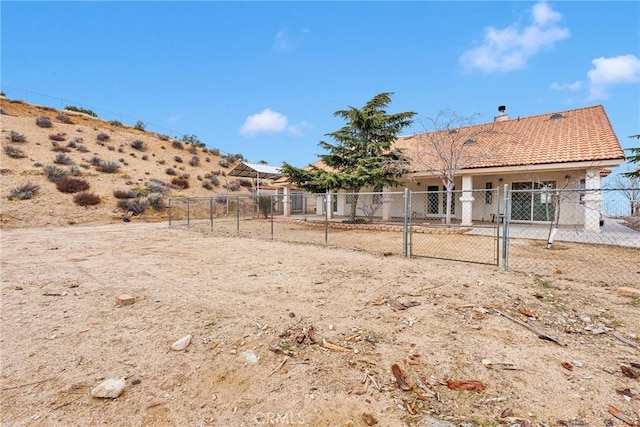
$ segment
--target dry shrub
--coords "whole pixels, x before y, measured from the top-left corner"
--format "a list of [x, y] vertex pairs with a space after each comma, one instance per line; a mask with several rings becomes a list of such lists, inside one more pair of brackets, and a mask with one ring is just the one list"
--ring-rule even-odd
[[6, 137], [12, 142], [17, 143], [27, 142], [26, 141], [26, 137], [23, 135], [17, 132], [12, 130], [9, 136]]
[[54, 163], [64, 165], [71, 165], [74, 163], [72, 159], [68, 155], [63, 152], [58, 152], [55, 157], [54, 159]]
[[40, 186], [30, 183], [26, 183], [18, 186], [10, 190], [9, 194], [6, 197], [10, 200], [18, 199], [16, 200], [25, 200], [30, 199], [36, 196], [40, 189]]
[[98, 171], [105, 173], [113, 173], [117, 172], [120, 168], [120, 164], [119, 163], [115, 161], [106, 160], [102, 160], [98, 163], [100, 164], [97, 166]]
[[54, 125], [53, 124], [49, 118], [44, 116], [42, 117], [38, 117], [36, 120], [36, 124], [38, 127], [45, 128], [50, 128]]
[[70, 117], [67, 115], [63, 113], [61, 113], [56, 116], [56, 119], [62, 123], [69, 124], [74, 124]]
[[69, 171], [61, 167], [54, 165], [47, 165], [43, 167], [43, 171], [45, 175], [48, 180], [55, 183], [59, 181], [68, 175]]
[[80, 206], [91, 206], [98, 205], [101, 201], [100, 197], [94, 193], [85, 192], [81, 192], [76, 194], [73, 198], [74, 203]]
[[176, 177], [171, 180], [171, 185], [173, 188], [180, 189], [185, 189], [189, 188], [189, 180], [181, 177]]
[[123, 190], [114, 190], [113, 194], [116, 199], [132, 199], [138, 197], [138, 193], [136, 191], [130, 190], [129, 191]]
[[8, 146], [3, 147], [5, 154], [12, 158], [23, 158], [27, 156], [25, 152], [19, 148], [14, 146]]
[[58, 181], [55, 187], [61, 192], [70, 194], [88, 190], [90, 187], [89, 183], [85, 180], [76, 178], [65, 177]]

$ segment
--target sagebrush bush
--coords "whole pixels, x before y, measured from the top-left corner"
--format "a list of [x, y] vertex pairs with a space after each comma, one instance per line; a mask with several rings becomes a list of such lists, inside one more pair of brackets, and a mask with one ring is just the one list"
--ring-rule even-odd
[[73, 199], [74, 203], [80, 206], [89, 206], [98, 205], [101, 201], [100, 197], [94, 193], [85, 192], [81, 192], [74, 195]]
[[145, 183], [145, 187], [147, 188], [150, 193], [160, 193], [165, 194], [170, 192], [171, 188], [170, 184], [164, 182], [159, 180], [153, 179]]
[[240, 181], [239, 179], [240, 186], [247, 188], [252, 188], [253, 186], [252, 182], [250, 180], [242, 179]]
[[108, 122], [111, 126], [118, 127], [123, 126], [122, 122], [121, 122], [117, 120], [112, 120]]
[[81, 170], [79, 166], [74, 164], [69, 167], [69, 173], [74, 176], [79, 176], [82, 174]]
[[10, 190], [7, 197], [10, 200], [18, 199], [16, 200], [27, 200], [32, 198], [36, 196], [40, 190], [40, 186], [33, 184], [28, 182], [20, 185]]
[[118, 162], [109, 160], [101, 160], [98, 166], [98, 170], [101, 172], [106, 173], [113, 173], [117, 172], [120, 168], [120, 164]]
[[41, 116], [43, 117], [38, 117], [36, 120], [36, 124], [38, 127], [45, 128], [50, 128], [54, 125], [48, 117]]
[[139, 139], [137, 139], [130, 143], [131, 148], [136, 149], [134, 150], [145, 151], [146, 149], [146, 145], [144, 141]]
[[229, 183], [227, 187], [229, 191], [233, 191], [234, 192], [239, 190], [241, 186], [239, 181], [233, 181]]
[[145, 161], [149, 159], [149, 156], [145, 154], [146, 155], [144, 155], [140, 158]]
[[77, 148], [78, 151], [82, 153], [86, 153], [90, 151], [86, 146], [82, 145], [78, 145]]
[[185, 189], [189, 188], [189, 182], [188, 180], [181, 177], [176, 177], [171, 180], [171, 185], [173, 188], [180, 189]]
[[67, 169], [54, 165], [45, 165], [43, 168], [44, 176], [50, 181], [55, 183], [67, 176], [69, 172]]
[[135, 199], [122, 199], [118, 201], [117, 206], [127, 212], [131, 212], [138, 215], [143, 213], [148, 208], [149, 204], [146, 198], [137, 198]]
[[51, 150], [55, 152], [67, 153], [71, 152], [71, 150], [70, 148], [57, 145], [57, 142], [53, 142], [52, 140], [52, 144], [54, 144]]
[[171, 168], [166, 168], [165, 173], [168, 175], [174, 176], [178, 174], [177, 173], [175, 169]]
[[26, 137], [23, 135], [17, 132], [12, 130], [7, 138], [12, 142], [17, 143], [27, 142], [26, 141]]
[[124, 153], [124, 148], [123, 146], [119, 146], [117, 151], [120, 153]]
[[138, 193], [136, 191], [132, 190], [114, 190], [113, 194], [116, 199], [132, 199], [138, 197]]
[[163, 134], [159, 134], [158, 137], [159, 139], [163, 141], [167, 141], [171, 139], [170, 138], [168, 135]]
[[184, 147], [184, 146], [181, 141], [175, 140], [172, 143], [172, 147], [178, 149], [182, 150]]
[[56, 116], [56, 119], [62, 123], [67, 124], [74, 124], [70, 117], [67, 115], [63, 113], [61, 113]]
[[25, 152], [19, 148], [14, 146], [8, 145], [3, 148], [5, 154], [12, 158], [23, 158], [27, 156]]
[[148, 205], [157, 211], [161, 211], [165, 209], [166, 207], [164, 201], [164, 197], [162, 193], [150, 193], [146, 198]]
[[107, 134], [103, 132], [100, 132], [96, 137], [97, 140], [101, 142], [102, 142], [106, 141], [110, 139], [110, 135]]
[[190, 178], [190, 174], [186, 173], [184, 173], [180, 175], [180, 178], [184, 179], [188, 179]]
[[75, 140], [72, 140], [68, 142], [66, 146], [68, 148], [75, 148], [73, 149], [77, 148], [77, 144]]
[[49, 139], [53, 141], [65, 141], [66, 139], [66, 134], [64, 133], [58, 133], [56, 134], [51, 134], [49, 135]]
[[196, 167], [199, 166], [200, 162], [200, 158], [198, 156], [194, 156], [190, 159], [189, 163], [192, 167]]
[[214, 187], [212, 183], [208, 180], [204, 180], [202, 183], [202, 187], [208, 190], [212, 190]]
[[111, 145], [110, 145], [106, 147], [108, 148], [107, 149], [110, 151], [115, 151], [115, 146]]
[[146, 127], [145, 123], [139, 120], [138, 120], [135, 125], [134, 127], [135, 129], [144, 131]]
[[98, 157], [96, 156], [94, 156], [88, 160], [89, 163], [94, 166], [99, 166], [102, 160]]
[[219, 159], [219, 165], [222, 167], [227, 168], [229, 167], [231, 163], [228, 158], [224, 157], [223, 157]]
[[72, 159], [68, 155], [63, 152], [58, 152], [55, 157], [54, 159], [54, 163], [62, 165], [71, 165], [74, 163]]
[[197, 147], [193, 146], [191, 146], [188, 151], [189, 151], [189, 153], [193, 155], [197, 154]]
[[178, 163], [182, 163], [183, 161], [183, 159], [179, 156], [174, 156], [174, 161]]
[[66, 177], [57, 182], [56, 187], [60, 192], [67, 193], [76, 193], [90, 189], [90, 184], [86, 180], [75, 178]]
[[210, 181], [212, 185], [217, 186], [221, 183], [220, 182], [217, 176], [211, 176], [210, 178], [209, 176], [209, 181]]

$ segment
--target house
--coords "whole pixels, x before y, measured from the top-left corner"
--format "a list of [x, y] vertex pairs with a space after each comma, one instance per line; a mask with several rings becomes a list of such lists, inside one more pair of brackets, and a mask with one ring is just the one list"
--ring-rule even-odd
[[[586, 212], [602, 212], [602, 195], [597, 190], [602, 188], [602, 177], [625, 161], [624, 153], [603, 107], [598, 105], [588, 107], [524, 117], [509, 117], [502, 105], [493, 122], [401, 137], [394, 144], [412, 159], [409, 172], [400, 179], [403, 186], [413, 192], [425, 192], [427, 200], [420, 206], [413, 206], [413, 214], [425, 218], [442, 218], [445, 214], [447, 192], [437, 172], [444, 167], [442, 156], [438, 156], [436, 144], [449, 144], [446, 149], [456, 151], [455, 176], [454, 180], [455, 196], [451, 206], [451, 214], [461, 225], [468, 226], [477, 221], [495, 220], [497, 197], [488, 196], [497, 188], [501, 189], [506, 185], [513, 190], [520, 190], [512, 194], [511, 221], [528, 222], [547, 222], [553, 219], [553, 206], [548, 206], [552, 199], [534, 190], [573, 189], [585, 189], [584, 194], [573, 193], [579, 200], [571, 205], [574, 212], [564, 209], [560, 214], [560, 223], [582, 218], [581, 224], [587, 230], [598, 231], [598, 218]], [[349, 191], [340, 191], [333, 203], [333, 214], [343, 215], [349, 212]], [[379, 210], [377, 216], [386, 219], [401, 215], [402, 205], [394, 204]], [[279, 183], [285, 196], [297, 191], [281, 179]], [[368, 189], [382, 194], [385, 201], [384, 192], [398, 192], [398, 188]], [[576, 210], [585, 211], [582, 215], [576, 215]]]

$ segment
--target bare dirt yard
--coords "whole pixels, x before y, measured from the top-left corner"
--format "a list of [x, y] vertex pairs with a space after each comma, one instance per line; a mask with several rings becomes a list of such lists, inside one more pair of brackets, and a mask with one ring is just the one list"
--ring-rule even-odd
[[[453, 426], [457, 425], [580, 426], [609, 426], [640, 425], [640, 339], [640, 299], [618, 294], [616, 286], [568, 280], [561, 275], [537, 276], [501, 271], [494, 266], [425, 259], [409, 259], [317, 246], [239, 238], [217, 237], [135, 220], [131, 223], [1, 230], [1, 415], [2, 425], [225, 426], [299, 425], [310, 426]], [[115, 399], [94, 398], [90, 392], [106, 379], [125, 379], [125, 390]], [[184, 351], [172, 350], [172, 344], [190, 334], [192, 339]], [[134, 304], [117, 305], [118, 296], [133, 296]], [[615, 265], [614, 257], [602, 265]]]

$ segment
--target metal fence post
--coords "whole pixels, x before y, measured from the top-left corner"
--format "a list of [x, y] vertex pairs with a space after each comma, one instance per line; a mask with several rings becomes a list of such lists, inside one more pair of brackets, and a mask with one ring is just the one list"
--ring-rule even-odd
[[210, 199], [209, 209], [210, 209], [210, 227], [211, 233], [213, 230], [213, 219], [214, 201], [212, 196]]
[[331, 203], [331, 199], [329, 190], [327, 190], [325, 196], [325, 245], [328, 245], [328, 230], [329, 210], [332, 208]]
[[408, 228], [409, 222], [408, 218], [410, 206], [409, 199], [409, 192], [408, 188], [404, 188], [404, 202], [403, 225], [403, 256], [407, 258], [409, 253], [408, 249], [408, 245], [409, 241], [408, 236]]
[[502, 268], [504, 272], [509, 270], [508, 258], [509, 240], [509, 234], [510, 210], [511, 209], [510, 202], [510, 192], [507, 183], [504, 186], [504, 202], [503, 225], [503, 235]]
[[274, 234], [274, 198], [277, 196], [272, 195], [270, 198], [270, 210], [271, 216], [270, 220], [271, 232], [271, 240], [273, 240]]
[[499, 222], [500, 214], [500, 189], [499, 187], [495, 189], [496, 209], [495, 214], [496, 228], [495, 232], [496, 236], [496, 256], [495, 261], [497, 266], [501, 265], [500, 264], [500, 220]]
[[168, 220], [169, 226], [171, 226], [172, 218], [172, 199], [170, 198], [168, 202]]
[[236, 196], [236, 211], [237, 211], [236, 215], [237, 229], [237, 233], [239, 233], [240, 227], [240, 200], [239, 196]]

